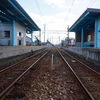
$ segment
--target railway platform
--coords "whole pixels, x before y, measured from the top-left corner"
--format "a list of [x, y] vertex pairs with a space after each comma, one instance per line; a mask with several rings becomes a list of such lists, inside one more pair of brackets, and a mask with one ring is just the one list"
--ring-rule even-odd
[[72, 47], [65, 46], [61, 47], [61, 48], [75, 54], [78, 56], [80, 56], [84, 58], [86, 60], [95, 64], [96, 65], [100, 66], [100, 48], [84, 47]]
[[44, 49], [48, 46], [13, 46], [15, 47], [9, 46], [0, 46], [0, 65], [7, 62], [7, 63], [13, 60], [15, 60], [20, 58], [24, 56], [24, 57], [28, 55], [26, 54], [31, 54], [32, 52], [37, 51], [43, 49]]

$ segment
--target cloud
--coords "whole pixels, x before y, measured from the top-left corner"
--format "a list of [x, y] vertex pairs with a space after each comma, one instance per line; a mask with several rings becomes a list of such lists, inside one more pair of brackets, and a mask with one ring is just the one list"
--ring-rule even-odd
[[[46, 31], [49, 30], [66, 30], [67, 25], [66, 27], [67, 24], [65, 23], [66, 24], [62, 27], [65, 17], [64, 16], [61, 18], [57, 17], [60, 16], [64, 14], [65, 16], [66, 13], [59, 13], [58, 16], [56, 15], [57, 16], [51, 15], [46, 15], [42, 17], [45, 19], [46, 25], [45, 30], [46, 28], [45, 41], [49, 39], [49, 41], [52, 36], [53, 38], [53, 42], [56, 43], [57, 43], [57, 42], [59, 38], [59, 36], [62, 38], [60, 38], [62, 41], [63, 37], [66, 37], [64, 33], [65, 33], [67, 32], [62, 32], [60, 35], [58, 31], [54, 33], [52, 31], [50, 32]], [[41, 37], [42, 43], [44, 40], [44, 33], [43, 35], [44, 27], [44, 22], [41, 16], [35, 13], [29, 12], [28, 13], [30, 16], [41, 29], [42, 30], [41, 33], [42, 34]], [[38, 37], [39, 36], [39, 32], [37, 31], [35, 32], [34, 32], [33, 36], [37, 36]], [[69, 21], [68, 20], [69, 24], [70, 24], [74, 23]], [[35, 40], [35, 39], [36, 38], [32, 39]], [[31, 37], [30, 35], [29, 37]], [[73, 35], [72, 36], [73, 38]]]
[[[61, 12], [55, 15], [56, 16], [52, 15], [47, 15], [43, 16], [43, 18], [42, 17], [39, 15], [35, 13], [28, 12], [28, 13], [30, 16], [35, 22], [43, 31], [44, 27], [44, 22], [43, 20], [44, 17], [46, 24], [46, 29], [51, 30], [49, 29], [55, 30], [59, 30], [63, 28], [64, 29], [66, 29], [66, 26], [67, 24], [72, 25], [73, 23], [73, 19], [74, 21], [79, 17], [73, 14], [69, 14], [68, 12], [62, 12], [64, 13]], [[67, 15], [68, 15], [67, 22], [66, 24], [66, 21], [63, 27], [62, 26]]]
[[61, 12], [57, 14], [56, 15], [56, 16], [66, 18], [66, 17], [74, 19], [77, 19], [79, 17], [77, 15], [68, 13], [69, 12]]
[[43, 16], [43, 17], [43, 18], [39, 15], [35, 13], [28, 12], [28, 13], [30, 16], [38, 26], [42, 29], [44, 28], [43, 24], [44, 26], [44, 22], [43, 19], [44, 17], [46, 24], [46, 29], [58, 29], [59, 30], [60, 29], [62, 24], [63, 24], [63, 18], [59, 18], [56, 16], [51, 15], [47, 15]]
[[28, 13], [33, 20], [37, 23], [43, 23], [44, 22], [41, 16], [37, 14], [29, 12]]
[[73, 8], [73, 6], [71, 5], [69, 5], [68, 8]]
[[74, 2], [77, 4], [81, 3], [77, 0]]
[[65, 4], [65, 0], [45, 0], [48, 5], [53, 4], [59, 7], [60, 8], [65, 8], [67, 7], [63, 4]]
[[46, 15], [45, 17], [44, 15], [44, 20], [45, 18], [47, 28], [51, 29], [55, 29], [53, 30], [58, 29], [59, 30], [60, 29], [62, 24], [63, 24], [63, 19], [61, 18], [59, 18], [55, 16], [50, 15]]

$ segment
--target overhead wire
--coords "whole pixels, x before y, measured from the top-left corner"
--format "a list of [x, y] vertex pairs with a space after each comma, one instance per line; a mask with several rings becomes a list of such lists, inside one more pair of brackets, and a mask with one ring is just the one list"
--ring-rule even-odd
[[[84, 0], [81, 0], [78, 6], [77, 7], [77, 8], [73, 14], [75, 14], [75, 13], [77, 10], [79, 6], [82, 2]], [[71, 19], [69, 20], [72, 20], [72, 16]], [[69, 23], [68, 24], [69, 26]]]
[[97, 0], [94, 0], [93, 4], [89, 7], [91, 7], [96, 1]]
[[91, 5], [94, 0], [91, 0], [87, 7], [89, 7], [89, 5]]
[[[85, 8], [86, 8], [85, 11], [93, 1], [94, 0], [91, 0]], [[83, 11], [81, 9], [81, 11], [79, 13]]]
[[40, 8], [38, 3], [37, 0], [35, 0], [36, 3], [40, 13], [42, 18], [45, 24], [45, 21], [43, 17], [43, 15]]
[[[85, 8], [86, 8], [85, 11], [89, 6], [89, 5], [93, 6], [91, 4], [93, 3], [94, 5], [93, 1], [95, 0], [91, 0]], [[79, 13], [83, 11], [81, 9], [81, 11]]]
[[73, 0], [70, 8], [68, 12], [66, 17], [62, 26], [63, 28], [63, 26], [66, 21], [71, 10], [74, 4], [75, 0]]
[[100, 4], [100, 3], [96, 5], [97, 6], [99, 6]]
[[[91, 0], [88, 5], [87, 7], [94, 1], [92, 0]], [[65, 20], [66, 21], [68, 19], [68, 15]], [[80, 4], [79, 5], [82, 3], [83, 0], [81, 0]], [[76, 9], [74, 13], [77, 12]], [[92, 6], [95, 2], [91, 5]], [[78, 9], [79, 6], [76, 8]], [[74, 1], [73, 0], [73, 2], [74, 2]], [[70, 10], [71, 10], [71, 9], [70, 8]], [[72, 17], [71, 18], [72, 20]], [[64, 22], [64, 23], [65, 23], [66, 22]], [[68, 24], [69, 26], [69, 23]], [[63, 23], [63, 25], [64, 25], [64, 24]]]
[[[87, 6], [86, 8], [86, 10], [88, 6], [91, 5], [92, 7], [91, 3], [95, 0], [91, 0]], [[82, 0], [79, 5], [81, 4], [83, 0]], [[76, 11], [77, 13], [77, 10], [75, 10], [74, 15]], [[79, 14], [81, 12], [80, 10]], [[72, 16], [71, 19], [72, 21]], [[79, 7], [79, 6], [78, 5], [78, 7]], [[78, 8], [77, 7], [77, 9], [78, 9]], [[69, 23], [68, 24], [69, 26]]]

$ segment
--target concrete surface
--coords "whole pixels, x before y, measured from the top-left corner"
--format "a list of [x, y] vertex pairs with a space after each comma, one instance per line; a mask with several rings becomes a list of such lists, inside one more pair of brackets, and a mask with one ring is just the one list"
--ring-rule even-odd
[[65, 47], [61, 47], [61, 48], [69, 51], [75, 53], [84, 57], [88, 60], [92, 62], [97, 64], [97, 62], [99, 66], [100, 63], [100, 48], [97, 49], [90, 47], [85, 48], [87, 47], [80, 48], [82, 47], [69, 47], [63, 46]]
[[15, 47], [9, 46], [0, 46], [0, 59], [2, 59], [14, 56], [19, 55], [26, 54], [24, 53], [29, 53], [29, 52], [38, 50], [48, 47], [46, 46], [13, 46]]

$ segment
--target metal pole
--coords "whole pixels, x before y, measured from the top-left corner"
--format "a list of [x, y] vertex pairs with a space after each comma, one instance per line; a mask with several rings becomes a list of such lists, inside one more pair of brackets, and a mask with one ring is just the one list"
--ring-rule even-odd
[[53, 55], [52, 53], [51, 65], [51, 70], [53, 70]]
[[33, 32], [31, 30], [31, 46], [33, 46]]
[[67, 28], [68, 34], [68, 45], [69, 43], [69, 33], [68, 28], [69, 30], [69, 24]]
[[50, 38], [50, 43], [51, 41], [51, 36]]
[[39, 43], [41, 46], [41, 31], [39, 31], [39, 41], [40, 39]]
[[53, 36], [52, 38], [52, 45], [53, 43]]
[[45, 23], [44, 25], [44, 44], [45, 42]]
[[59, 47], [60, 45], [60, 35], [59, 37]]

